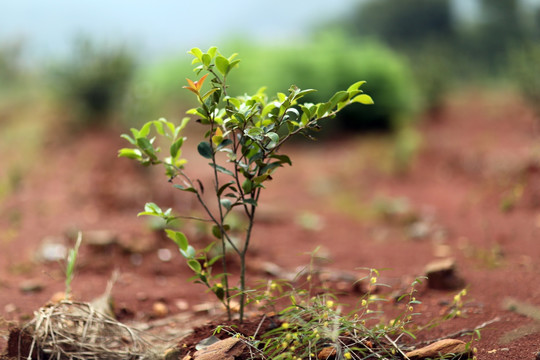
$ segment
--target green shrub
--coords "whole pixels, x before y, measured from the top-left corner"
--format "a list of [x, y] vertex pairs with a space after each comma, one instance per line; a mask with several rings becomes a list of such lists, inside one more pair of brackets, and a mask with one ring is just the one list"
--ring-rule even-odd
[[393, 130], [401, 127], [412, 119], [418, 110], [420, 103], [419, 93], [416, 87], [411, 73], [405, 61], [387, 48], [379, 44], [370, 42], [366, 43], [352, 42], [342, 37], [333, 35], [305, 45], [298, 45], [294, 47], [264, 48], [244, 45], [248, 49], [242, 49], [242, 53], [248, 54], [247, 66], [242, 67], [231, 81], [231, 92], [238, 93], [238, 89], [246, 89], [251, 92], [256, 91], [259, 83], [267, 84], [269, 91], [275, 91], [286, 86], [287, 80], [302, 88], [310, 88], [325, 89], [309, 95], [308, 100], [315, 102], [323, 101], [337, 91], [347, 86], [350, 79], [361, 78], [367, 81], [364, 87], [376, 101], [374, 106], [366, 107], [351, 107], [343, 110], [338, 116], [338, 125], [343, 128], [358, 130], [369, 130], [374, 129]]
[[161, 62], [140, 68], [135, 75], [132, 81], [125, 107], [125, 114], [129, 120], [129, 126], [140, 126], [145, 123], [150, 118], [172, 118], [176, 117], [181, 113], [197, 104], [196, 100], [178, 91], [178, 87], [185, 82], [185, 78], [189, 77], [193, 74], [191, 61], [186, 55], [185, 58], [177, 58], [167, 59]]
[[19, 79], [22, 74], [21, 56], [22, 48], [22, 44], [18, 42], [14, 42], [12, 43], [0, 44], [0, 87], [2, 88], [7, 85], [11, 85]]
[[52, 71], [53, 82], [59, 98], [65, 108], [69, 110], [72, 119], [75, 123], [84, 127], [92, 125], [102, 125], [112, 120], [119, 112], [122, 106], [132, 78], [135, 72], [135, 59], [124, 47], [114, 46], [99, 46], [86, 39], [78, 39], [75, 43], [72, 55], [70, 59], [54, 67]]
[[509, 58], [509, 66], [511, 78], [524, 98], [534, 110], [539, 117], [540, 115], [540, 45], [529, 45], [531, 46], [515, 49], [511, 52]]
[[447, 46], [433, 43], [425, 45], [409, 55], [412, 70], [421, 96], [422, 108], [429, 111], [437, 111], [442, 107], [445, 98], [449, 93], [454, 83], [454, 74], [459, 66], [455, 56], [452, 59], [452, 50]]

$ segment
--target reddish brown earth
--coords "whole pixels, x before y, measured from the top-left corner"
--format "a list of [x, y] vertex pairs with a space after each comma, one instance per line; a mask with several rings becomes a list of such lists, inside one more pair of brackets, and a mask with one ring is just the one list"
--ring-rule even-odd
[[[481, 333], [481, 338], [476, 344], [479, 359], [533, 359], [540, 348], [540, 149], [533, 114], [514, 98], [497, 95], [488, 97], [470, 93], [454, 98], [436, 118], [427, 118], [420, 126], [423, 138], [422, 148], [407, 174], [391, 172], [391, 151], [384, 146], [389, 141], [374, 137], [357, 137], [289, 147], [294, 166], [279, 170], [263, 196], [253, 241], [249, 271], [250, 279], [269, 279], [259, 265], [269, 261], [290, 272], [310, 262], [307, 253], [321, 245], [320, 253], [328, 258], [325, 269], [363, 274], [362, 268], [389, 269], [381, 272], [380, 281], [399, 289], [423, 273], [426, 264], [441, 257], [453, 257], [468, 289], [461, 317], [450, 320], [433, 329], [418, 332], [418, 341], [434, 339], [493, 320]], [[108, 230], [119, 235], [118, 243], [103, 249], [92, 249], [83, 242], [73, 287], [75, 298], [89, 301], [103, 292], [113, 270], [118, 268], [120, 276], [112, 291], [117, 313], [125, 319], [152, 321], [156, 316], [151, 309], [156, 302], [164, 302], [170, 314], [193, 314], [196, 305], [214, 300], [202, 288], [187, 281], [191, 274], [172, 244], [158, 231], [152, 231], [147, 219], [135, 217], [147, 200], [188, 213], [198, 210], [193, 199], [186, 194], [174, 192], [159, 171], [148, 171], [127, 160], [116, 158], [117, 149], [126, 145], [116, 131], [93, 131], [76, 140], [51, 142], [40, 155], [38, 164], [23, 179], [17, 191], [4, 200], [0, 209], [0, 313], [5, 320], [24, 322], [55, 293], [64, 289], [62, 264], [37, 262], [34, 256], [46, 236], [63, 237], [77, 228], [86, 233], [92, 230]], [[419, 289], [419, 324], [444, 314], [457, 291], [428, 290], [424, 283]], [[504, 302], [510, 298], [539, 308], [538, 313], [526, 316], [506, 308]], [[187, 149], [188, 171], [205, 179], [206, 164]], [[186, 315], [182, 324], [171, 325], [170, 331], [182, 333], [210, 315]], [[204, 244], [208, 237], [197, 233], [194, 225], [186, 224], [185, 230], [195, 244]], [[23, 293], [20, 285], [29, 280], [37, 282], [42, 290]], [[168, 248], [173, 256], [169, 262], [161, 261], [156, 254], [159, 248]], [[404, 213], [391, 213], [401, 197], [409, 203]], [[350, 303], [360, 299], [360, 294], [352, 293], [343, 299]], [[189, 140], [185, 148], [195, 145]], [[418, 237], [409, 235], [416, 229]]]

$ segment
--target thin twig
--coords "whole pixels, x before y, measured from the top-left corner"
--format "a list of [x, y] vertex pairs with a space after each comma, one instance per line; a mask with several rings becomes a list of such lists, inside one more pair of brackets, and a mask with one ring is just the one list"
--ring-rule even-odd
[[428, 345], [435, 342], [450, 338], [459, 337], [472, 333], [475, 331], [480, 330], [493, 323], [497, 322], [501, 320], [500, 317], [496, 317], [479, 325], [472, 329], [463, 329], [436, 339], [428, 340], [419, 343], [418, 345]]

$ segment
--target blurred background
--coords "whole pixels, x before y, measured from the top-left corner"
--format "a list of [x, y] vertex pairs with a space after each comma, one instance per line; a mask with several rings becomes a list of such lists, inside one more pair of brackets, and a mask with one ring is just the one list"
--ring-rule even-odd
[[269, 87], [269, 93], [286, 90], [292, 82], [302, 88], [320, 89], [309, 101], [323, 101], [336, 91], [358, 80], [367, 80], [364, 90], [375, 99], [375, 106], [347, 108], [338, 120], [328, 125], [321, 138], [331, 138], [347, 132], [388, 134], [405, 168], [422, 139], [416, 128], [419, 120], [428, 116], [433, 121], [452, 95], [466, 91], [499, 92], [516, 95], [540, 114], [540, 0], [345, 0], [304, 2], [279, 0], [268, 3], [239, 0], [225, 2], [213, 0], [200, 4], [168, 0], [152, 3], [131, 0], [80, 2], [65, 0], [36, 1], [23, 0], [1, 4], [0, 16], [0, 150], [5, 155], [0, 168], [0, 197], [12, 191], [43, 145], [55, 139], [65, 139], [90, 129], [102, 127], [128, 128], [159, 117], [180, 119], [192, 99], [181, 89], [186, 77], [192, 76], [190, 59], [186, 52], [192, 47], [218, 46], [224, 54], [239, 53], [243, 64], [230, 80], [232, 92], [255, 92], [261, 84]]

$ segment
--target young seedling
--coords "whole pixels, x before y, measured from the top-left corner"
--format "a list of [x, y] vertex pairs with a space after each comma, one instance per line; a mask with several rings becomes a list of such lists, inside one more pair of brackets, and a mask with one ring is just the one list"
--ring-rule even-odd
[[[181, 157], [181, 149], [185, 140], [182, 133], [190, 118], [184, 118], [178, 126], [164, 119], [147, 122], [140, 130], [131, 128], [131, 135], [121, 135], [135, 147], [119, 150], [119, 156], [135, 159], [145, 165], [163, 165], [167, 175], [174, 188], [194, 195], [205, 211], [207, 218], [202, 220], [213, 223], [212, 233], [217, 238], [222, 254], [208, 259], [210, 248], [196, 250], [181, 231], [166, 230], [167, 234], [178, 246], [188, 265], [195, 273], [195, 281], [204, 285], [213, 292], [224, 305], [231, 319], [231, 296], [239, 296], [239, 320], [243, 321], [246, 298], [246, 261], [260, 196], [266, 182], [272, 179], [277, 169], [287, 164], [292, 165], [290, 157], [281, 151], [284, 144], [296, 134], [302, 134], [309, 137], [311, 131], [320, 129], [320, 121], [334, 117], [343, 108], [353, 103], [372, 104], [372, 98], [359, 90], [365, 81], [354, 82], [347, 90], [336, 92], [328, 102], [299, 104], [299, 99], [317, 90], [302, 90], [293, 85], [289, 88], [288, 93], [279, 93], [270, 101], [263, 87], [253, 95], [231, 96], [228, 92], [228, 78], [230, 73], [240, 62], [235, 55], [226, 58], [213, 46], [206, 53], [195, 47], [188, 52], [194, 57], [195, 73], [204, 75], [195, 81], [187, 79], [188, 86], [183, 86], [194, 95], [199, 103], [198, 107], [188, 110], [187, 114], [195, 116], [198, 122], [207, 128], [204, 138], [197, 146], [198, 153], [209, 162], [212, 175], [212, 193], [215, 206], [211, 206], [203, 196], [205, 188], [200, 180], [191, 178], [185, 171], [186, 160]], [[234, 242], [226, 219], [235, 209], [243, 212], [247, 219], [247, 225], [241, 243]], [[240, 261], [239, 287], [235, 289], [229, 285], [229, 276], [223, 255], [229, 246]], [[141, 215], [159, 216], [169, 222], [177, 218], [170, 208], [164, 211], [155, 203], [147, 203]], [[161, 152], [151, 132], [152, 128], [170, 143], [166, 156], [160, 156]], [[212, 276], [212, 264], [221, 259], [223, 273]]]

